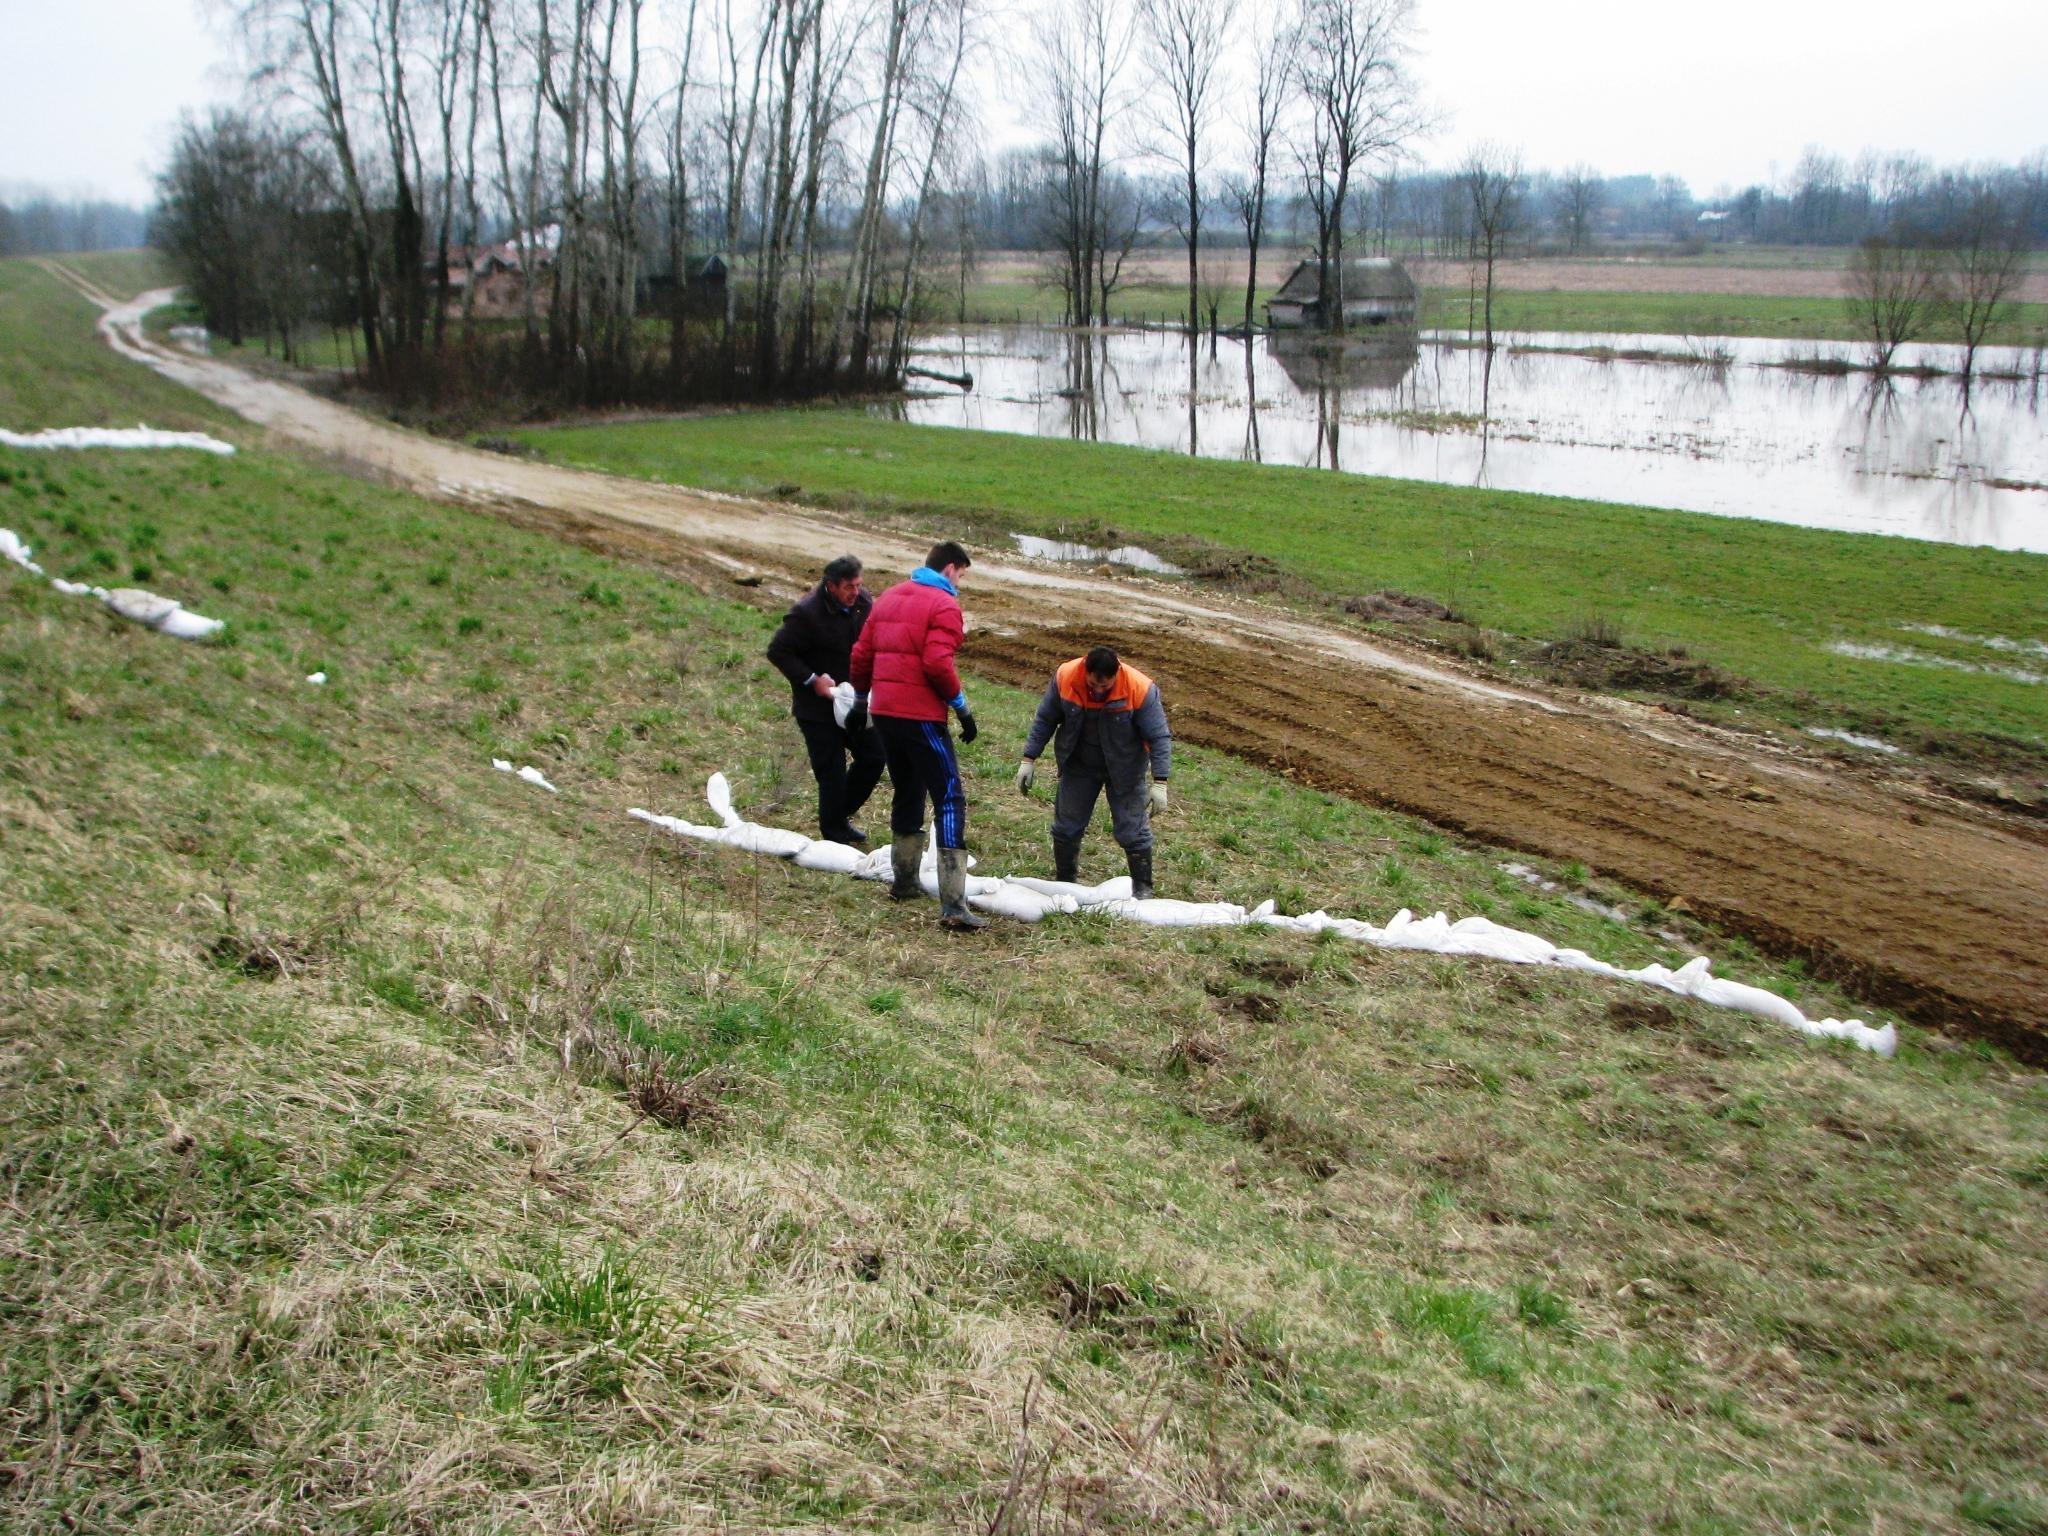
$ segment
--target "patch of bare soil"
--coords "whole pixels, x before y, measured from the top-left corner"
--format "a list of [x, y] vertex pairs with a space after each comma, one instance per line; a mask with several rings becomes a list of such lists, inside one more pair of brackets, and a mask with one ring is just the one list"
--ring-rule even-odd
[[[2048, 828], [2027, 818], [1933, 794], [1915, 783], [1847, 772], [1659, 710], [1497, 686], [1338, 622], [1318, 623], [1227, 594], [990, 559], [977, 562], [967, 584], [967, 663], [976, 673], [1037, 690], [1056, 665], [1105, 641], [1130, 655], [1161, 683], [1177, 736], [1263, 764], [1299, 782], [1411, 814], [1486, 843], [1585, 865], [1694, 912], [1918, 1021], [1996, 1040], [2033, 1061], [2047, 1061]], [[821, 554], [859, 548], [881, 582], [914, 566], [924, 543], [828, 515], [520, 461], [414, 435], [224, 364], [153, 346], [139, 330], [148, 295], [102, 323], [112, 345], [268, 427], [284, 445], [341, 458], [433, 498], [478, 506], [764, 606], [779, 607], [811, 582]], [[734, 586], [740, 575], [763, 575], [759, 587]]]
[[[1838, 299], [1846, 296], [1846, 271], [1841, 268], [1785, 267], [1747, 267], [1687, 261], [1582, 258], [1510, 260], [1496, 265], [1495, 288], [1516, 291], [1655, 293], [1696, 293]], [[1425, 261], [1410, 264], [1410, 270], [1423, 287], [1464, 288], [1472, 271], [1469, 263]], [[2048, 301], [2048, 273], [2024, 276], [2015, 297], [2029, 301]]]
[[1538, 663], [1552, 680], [1591, 691], [1644, 692], [1686, 699], [1722, 699], [1742, 691], [1736, 679], [1710, 665], [1687, 658], [1594, 643], [1584, 640], [1566, 639], [1542, 647], [1537, 654]]

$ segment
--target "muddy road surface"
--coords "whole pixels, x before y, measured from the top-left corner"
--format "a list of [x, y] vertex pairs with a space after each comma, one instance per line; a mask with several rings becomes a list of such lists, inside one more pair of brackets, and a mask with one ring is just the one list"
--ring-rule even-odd
[[[978, 673], [1035, 689], [1056, 664], [1103, 640], [1127, 651], [1163, 684], [1177, 736], [1263, 763], [1307, 784], [1408, 813], [1489, 843], [1585, 865], [1735, 931], [1923, 1024], [1998, 1041], [2036, 1063], [2048, 1057], [2048, 827], [1938, 796], [1921, 785], [1842, 772], [1823, 759], [1626, 702], [1500, 687], [1407, 651], [1257, 603], [1138, 579], [1100, 577], [992, 556], [977, 562], [964, 594], [971, 629], [963, 660]], [[279, 382], [155, 344], [139, 323], [161, 294], [108, 308], [101, 328], [110, 345], [264, 426], [281, 446], [346, 460], [429, 497], [467, 504], [623, 557], [661, 566], [726, 595], [780, 607], [843, 547], [860, 550], [883, 581], [915, 565], [923, 545], [830, 515], [513, 459], [410, 433]]]

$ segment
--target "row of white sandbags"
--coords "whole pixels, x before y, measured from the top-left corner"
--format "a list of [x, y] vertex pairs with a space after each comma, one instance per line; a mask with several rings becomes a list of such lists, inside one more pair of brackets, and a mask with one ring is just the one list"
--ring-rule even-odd
[[[970, 874], [966, 891], [971, 905], [993, 914], [1033, 922], [1054, 914], [1087, 910], [1159, 927], [1262, 926], [1311, 933], [1331, 931], [1345, 938], [1387, 948], [1489, 958], [1515, 964], [1556, 966], [1643, 983], [1771, 1020], [1811, 1036], [1842, 1039], [1889, 1058], [1897, 1048], [1895, 1027], [1872, 1028], [1859, 1020], [1809, 1019], [1793, 1003], [1764, 989], [1711, 976], [1708, 957], [1698, 957], [1676, 971], [1656, 963], [1630, 971], [1476, 915], [1452, 924], [1442, 912], [1420, 921], [1403, 908], [1383, 928], [1319, 911], [1299, 916], [1281, 915], [1270, 900], [1250, 909], [1227, 903], [1197, 903], [1167, 899], [1133, 900], [1126, 876], [1089, 886], [1023, 877], [997, 878]], [[871, 880], [891, 879], [891, 850], [885, 845], [868, 852], [743, 820], [735, 811], [726, 775], [715, 773], [707, 785], [707, 798], [719, 824], [701, 825], [634, 807], [628, 814], [670, 833], [755, 853], [788, 858], [801, 867]], [[920, 877], [927, 894], [936, 894], [936, 851], [928, 846]]]
[[0, 556], [49, 581], [54, 588], [65, 595], [90, 595], [119, 616], [175, 638], [194, 640], [208, 639], [225, 628], [225, 621], [202, 616], [165, 597], [137, 588], [108, 589], [51, 577], [32, 557], [30, 547], [11, 530], [0, 527]]
[[237, 452], [233, 445], [199, 432], [176, 432], [139, 426], [131, 429], [90, 428], [86, 427], [52, 428], [26, 435], [0, 429], [0, 446], [23, 450], [129, 449], [194, 449], [224, 456]]

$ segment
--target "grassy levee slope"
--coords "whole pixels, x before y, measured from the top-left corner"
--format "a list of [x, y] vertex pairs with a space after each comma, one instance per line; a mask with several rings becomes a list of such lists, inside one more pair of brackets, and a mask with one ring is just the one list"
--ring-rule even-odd
[[[953, 940], [873, 887], [661, 838], [622, 815], [632, 803], [688, 813], [714, 767], [763, 820], [802, 824], [807, 780], [759, 616], [662, 577], [251, 447], [239, 456], [0, 453], [0, 514], [58, 574], [136, 579], [230, 620], [223, 644], [182, 646], [0, 566], [0, 1524], [116, 1532], [881, 1530], [1470, 1531], [2040, 1530], [2047, 1517], [2047, 1092], [1993, 1053], [1909, 1039], [1893, 1063], [1787, 1036], [1755, 1021], [1577, 978], [1247, 932], [1160, 933], [1077, 919]], [[1383, 913], [1398, 903], [1490, 911], [1621, 960], [1665, 953], [1661, 940], [1518, 887], [1480, 850], [1190, 751], [1162, 835], [1167, 888]], [[93, 364], [86, 309], [37, 272], [0, 263], [0, 421], [29, 426]], [[966, 753], [977, 849], [997, 869], [1041, 861], [1046, 808], [1005, 788], [1030, 698], [976, 684], [986, 738]], [[93, 385], [115, 417], [155, 419], [164, 398], [140, 372]], [[1843, 1005], [1796, 974], [1737, 965], [1819, 1010]], [[490, 771], [493, 754], [543, 767], [560, 796]]]
[[[1207, 459], [1138, 449], [909, 425], [842, 410], [808, 410], [522, 431], [517, 436], [551, 458], [669, 482], [966, 522], [998, 539], [1006, 529], [1116, 544], [1137, 536], [1175, 556], [1189, 541], [1259, 555], [1330, 598], [1394, 588], [1440, 600], [1485, 627], [1550, 641], [1604, 622], [1635, 648], [1677, 649], [1761, 685], [1768, 697], [1754, 701], [1790, 717], [1936, 739], [2004, 737], [2038, 755], [2048, 743], [2048, 688], [2006, 675], [2015, 658], [1966, 637], [2048, 642], [2048, 557], [1545, 496]], [[1955, 662], [1953, 667], [1858, 658], [1828, 649], [1838, 642], [1918, 652]], [[1933, 636], [1905, 625], [1938, 626], [1955, 634]]]

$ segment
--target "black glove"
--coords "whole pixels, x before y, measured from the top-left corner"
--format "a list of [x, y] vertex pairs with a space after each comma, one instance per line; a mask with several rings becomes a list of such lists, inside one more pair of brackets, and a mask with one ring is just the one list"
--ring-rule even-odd
[[978, 733], [978, 725], [975, 717], [970, 709], [963, 707], [957, 710], [959, 725], [959, 739], [964, 744], [970, 744], [976, 740]]
[[869, 717], [868, 702], [865, 695], [857, 695], [853, 704], [847, 713], [843, 728], [849, 736], [858, 737], [866, 731], [870, 722]]

